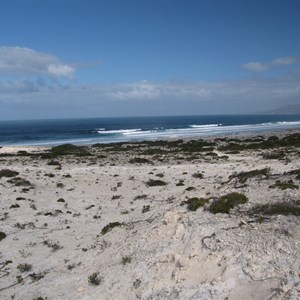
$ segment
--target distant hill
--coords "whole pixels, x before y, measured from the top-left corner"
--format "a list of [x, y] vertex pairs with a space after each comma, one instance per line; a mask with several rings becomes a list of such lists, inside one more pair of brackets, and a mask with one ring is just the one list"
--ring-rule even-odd
[[293, 105], [288, 105], [275, 109], [274, 109], [270, 111], [265, 112], [265, 113], [270, 114], [300, 114], [300, 104], [297, 104]]

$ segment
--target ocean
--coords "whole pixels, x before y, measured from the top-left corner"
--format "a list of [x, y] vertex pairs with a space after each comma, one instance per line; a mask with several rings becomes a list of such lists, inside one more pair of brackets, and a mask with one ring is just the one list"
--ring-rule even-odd
[[187, 116], [145, 117], [111, 118], [69, 119], [46, 120], [0, 121], [0, 146], [19, 145], [56, 145], [68, 143], [83, 145], [99, 143], [107, 143], [131, 141], [154, 140], [173, 138], [216, 136], [239, 133], [255, 133], [267, 131], [275, 131], [285, 129], [289, 129], [300, 128], [300, 115], [231, 115]]

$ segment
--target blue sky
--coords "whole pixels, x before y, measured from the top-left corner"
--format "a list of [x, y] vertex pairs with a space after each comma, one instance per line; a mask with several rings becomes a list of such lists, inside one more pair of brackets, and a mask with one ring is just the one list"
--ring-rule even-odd
[[97, 0], [1, 0], [0, 5], [0, 119], [7, 119], [122, 116], [242, 113], [259, 112], [290, 104], [298, 104], [300, 92], [300, 1], [294, 0]]

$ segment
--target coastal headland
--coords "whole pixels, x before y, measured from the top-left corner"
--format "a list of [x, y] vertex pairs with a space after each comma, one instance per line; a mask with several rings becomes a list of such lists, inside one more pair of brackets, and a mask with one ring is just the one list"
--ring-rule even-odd
[[0, 299], [7, 299], [228, 299], [300, 299], [299, 259], [300, 247], [300, 129], [274, 133], [179, 140], [149, 141], [81, 146], [67, 144], [54, 147], [0, 147]]

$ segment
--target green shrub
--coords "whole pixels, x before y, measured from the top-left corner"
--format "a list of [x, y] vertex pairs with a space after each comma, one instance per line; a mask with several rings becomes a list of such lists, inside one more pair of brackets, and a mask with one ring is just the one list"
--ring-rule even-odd
[[237, 178], [240, 183], [246, 183], [246, 181], [250, 178], [251, 178], [259, 176], [263, 176], [268, 177], [270, 172], [270, 170], [269, 168], [266, 168], [262, 169], [258, 169], [245, 172], [237, 173], [239, 174], [234, 174], [229, 176], [229, 180], [231, 180], [235, 178]]
[[184, 190], [189, 191], [196, 189], [195, 188], [195, 187], [189, 187]]
[[291, 189], [299, 189], [299, 185], [294, 184], [292, 180], [290, 180], [286, 182], [282, 182], [280, 180], [276, 181], [273, 185], [269, 186], [269, 188], [277, 188], [282, 190]]
[[100, 273], [96, 272], [88, 276], [88, 282], [93, 285], [99, 285], [102, 281], [103, 280], [102, 277], [97, 277], [100, 275], [98, 274]]
[[185, 202], [189, 205], [187, 205], [187, 209], [191, 211], [195, 211], [200, 207], [204, 206], [207, 202], [208, 204], [208, 199], [201, 198], [195, 197], [191, 198], [190, 198]]
[[15, 177], [10, 179], [6, 182], [16, 185], [14, 186], [32, 186], [32, 183], [27, 180], [24, 179], [19, 177]]
[[27, 272], [31, 270], [32, 269], [32, 265], [25, 263], [23, 264], [19, 264], [17, 267], [18, 270], [23, 273], [23, 272]]
[[52, 166], [61, 166], [60, 162], [55, 160], [50, 160], [47, 164], [47, 165]]
[[112, 222], [110, 223], [104, 227], [103, 228], [101, 231], [102, 235], [103, 235], [107, 233], [113, 229], [113, 228], [118, 227], [123, 225], [123, 223], [117, 222]]
[[123, 257], [122, 258], [122, 264], [125, 265], [132, 262], [130, 261], [132, 260], [130, 256], [125, 256]]
[[281, 202], [281, 203], [257, 205], [251, 210], [251, 212], [256, 214], [271, 215], [291, 215], [300, 216], [300, 207], [287, 203]]
[[8, 169], [3, 169], [1, 170], [0, 171], [0, 180], [3, 177], [7, 177], [7, 178], [16, 176], [20, 173], [19, 172], [10, 170]]
[[6, 234], [4, 232], [0, 231], [0, 241], [4, 239], [6, 236]]
[[146, 185], [150, 187], [157, 186], [163, 186], [167, 185], [167, 183], [161, 180], [156, 180], [150, 179], [147, 183], [146, 181]]
[[144, 205], [142, 209], [142, 213], [146, 213], [146, 212], [150, 211], [150, 205]]
[[141, 194], [143, 195], [139, 195], [134, 198], [134, 200], [138, 200], [145, 199], [148, 197], [146, 194]]
[[145, 158], [136, 157], [134, 158], [129, 160], [129, 163], [136, 163], [140, 164], [145, 163], [151, 164], [152, 162], [149, 160]]
[[192, 177], [202, 179], [203, 178], [203, 174], [198, 172], [199, 173], [194, 173], [192, 176]]
[[232, 208], [239, 204], [243, 204], [247, 202], [248, 202], [248, 198], [243, 194], [242, 194], [234, 192], [223, 196], [219, 199], [214, 201], [210, 206], [209, 211], [215, 214], [218, 213], [226, 213], [228, 214]]

